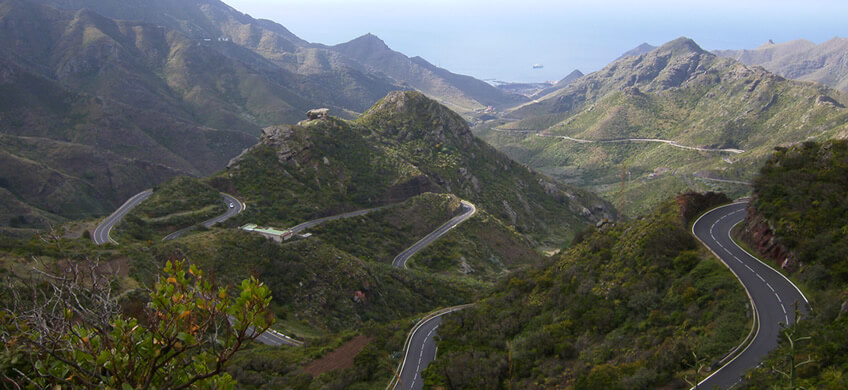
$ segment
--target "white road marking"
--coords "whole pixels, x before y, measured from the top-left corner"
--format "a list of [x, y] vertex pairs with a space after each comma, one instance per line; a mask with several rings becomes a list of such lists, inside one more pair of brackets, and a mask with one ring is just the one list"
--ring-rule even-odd
[[[769, 289], [773, 292], [775, 292], [774, 288], [767, 282], [766, 284]], [[777, 295], [776, 293], [775, 295]]]
[[764, 278], [762, 276], [757, 273], [756, 272], [756, 276], [763, 282], [765, 282]]
[[[420, 368], [423, 357], [424, 348], [422, 346], [419, 356], [414, 378], [410, 385], [411, 388], [414, 387], [414, 384], [417, 380], [419, 376], [420, 370], [421, 372]], [[439, 326], [437, 324], [425, 337], [425, 341], [431, 338], [433, 333]]]

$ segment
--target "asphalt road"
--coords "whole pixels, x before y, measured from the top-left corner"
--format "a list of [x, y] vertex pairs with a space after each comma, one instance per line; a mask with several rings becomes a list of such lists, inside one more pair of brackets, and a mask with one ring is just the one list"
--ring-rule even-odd
[[407, 268], [407, 262], [409, 258], [459, 224], [472, 216], [476, 211], [476, 207], [468, 201], [461, 201], [462, 213], [456, 216], [399, 254], [394, 258], [392, 265], [398, 268]]
[[[272, 329], [268, 329], [257, 337], [255, 340], [256, 341], [266, 345], [277, 346], [285, 345], [292, 346], [302, 346], [303, 342], [291, 338], [287, 336]], [[249, 331], [253, 331], [251, 328]]]
[[[201, 223], [205, 228], [210, 228], [216, 224], [224, 221], [241, 213], [245, 208], [244, 204], [234, 197], [225, 193], [221, 193], [227, 210], [224, 214], [215, 217]], [[172, 233], [163, 238], [163, 241], [172, 240], [178, 238], [187, 232], [195, 229], [195, 226], [191, 226]], [[234, 207], [228, 207], [231, 203]]]
[[809, 311], [809, 302], [799, 289], [787, 278], [777, 271], [755, 258], [736, 244], [730, 236], [731, 229], [743, 220], [746, 214], [746, 201], [716, 208], [708, 212], [698, 219], [693, 227], [693, 234], [717, 256], [737, 277], [746, 289], [753, 306], [754, 322], [754, 336], [750, 343], [735, 357], [698, 384], [700, 388], [709, 389], [716, 387], [723, 389], [729, 388], [740, 382], [744, 373], [759, 364], [767, 353], [777, 347], [784, 325], [794, 323], [793, 305], [796, 301], [803, 314]]
[[153, 194], [152, 189], [148, 189], [135, 195], [129, 199], [121, 206], [99, 224], [95, 229], [92, 235], [92, 239], [96, 245], [103, 245], [110, 242], [117, 244], [109, 235], [112, 228], [131, 210], [147, 198]]
[[291, 228], [292, 233], [296, 234], [303, 230], [322, 224], [329, 221], [359, 216], [367, 214], [373, 211], [379, 210], [390, 206], [383, 206], [381, 207], [359, 210], [342, 214], [335, 215], [316, 219], [301, 223]]
[[434, 337], [436, 330], [441, 323], [442, 317], [446, 314], [472, 306], [470, 305], [462, 305], [441, 310], [434, 313], [418, 322], [409, 335], [406, 342], [407, 346], [403, 361], [400, 368], [400, 380], [394, 379], [389, 387], [396, 390], [419, 390], [423, 389], [423, 380], [419, 374], [436, 358], [437, 346]]

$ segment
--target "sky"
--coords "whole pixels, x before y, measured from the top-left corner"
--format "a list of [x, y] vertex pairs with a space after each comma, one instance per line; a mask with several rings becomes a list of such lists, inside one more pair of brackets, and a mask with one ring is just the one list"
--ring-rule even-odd
[[[625, 52], [645, 42], [656, 46], [682, 36], [690, 37], [706, 50], [755, 48], [770, 39], [778, 43], [803, 38], [819, 44], [836, 36], [848, 38], [848, 1], [842, 0], [644, 0], [640, 1], [610, 0], [581, 1], [521, 0], [506, 1], [453, 0], [222, 0], [227, 4], [258, 19], [269, 19], [281, 24], [306, 41], [331, 45], [346, 42], [367, 33], [377, 35], [391, 48], [411, 57], [420, 56], [433, 64], [457, 73], [470, 75], [480, 79], [516, 82], [537, 82], [558, 80], [577, 68], [585, 73], [599, 70]], [[544, 65], [539, 69], [532, 69], [535, 64]]]

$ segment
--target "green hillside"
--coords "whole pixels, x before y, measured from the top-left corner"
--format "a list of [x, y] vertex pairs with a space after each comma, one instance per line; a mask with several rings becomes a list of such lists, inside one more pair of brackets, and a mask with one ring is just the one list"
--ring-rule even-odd
[[[680, 38], [646, 54], [624, 57], [533, 104], [516, 109], [507, 116], [522, 120], [476, 129], [476, 133], [512, 157], [556, 178], [594, 190], [615, 204], [628, 215], [634, 216], [646, 211], [666, 197], [689, 188], [722, 190], [734, 195], [746, 194], [750, 188], [733, 182], [750, 182], [773, 147], [789, 143], [848, 136], [848, 111], [844, 108], [848, 99], [842, 93], [817, 85], [786, 80], [757, 67], [749, 67], [704, 51], [691, 40]], [[669, 140], [693, 150], [657, 142], [626, 142], [628, 138]], [[510, 129], [527, 129], [532, 131], [504, 131]]]
[[511, 276], [498, 284], [493, 293], [475, 305], [445, 319], [439, 330], [439, 357], [425, 372], [426, 386], [447, 386], [458, 389], [559, 388], [589, 389], [650, 388], [684, 388], [684, 378], [694, 379], [692, 352], [709, 363], [719, 359], [745, 337], [749, 328], [745, 307], [746, 295], [731, 273], [699, 246], [690, 233], [682, 209], [697, 214], [697, 207], [711, 207], [707, 200], [721, 197], [704, 198], [699, 194], [686, 194], [673, 201], [667, 201], [643, 218], [587, 233], [580, 242], [543, 265]]
[[473, 136], [464, 120], [454, 112], [417, 92], [397, 92], [389, 95], [355, 121], [347, 122], [334, 118], [305, 121], [299, 124], [265, 128], [261, 142], [232, 161], [226, 171], [211, 178], [210, 183], [221, 191], [241, 195], [249, 205], [241, 220], [264, 224], [288, 226], [317, 217], [398, 202], [424, 192], [450, 193], [471, 202], [530, 238], [538, 245], [557, 248], [588, 223], [615, 218], [615, 213], [608, 204], [588, 192], [560, 184], [521, 166]]

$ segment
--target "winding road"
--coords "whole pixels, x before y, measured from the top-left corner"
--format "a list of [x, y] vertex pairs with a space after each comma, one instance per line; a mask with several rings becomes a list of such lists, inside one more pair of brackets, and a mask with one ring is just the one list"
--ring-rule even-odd
[[[96, 245], [103, 245], [110, 242], [116, 244], [118, 243], [110, 237], [111, 229], [127, 214], [134, 208], [153, 194], [153, 189], [147, 189], [135, 195], [129, 199], [96, 227], [92, 235], [92, 239]], [[244, 204], [234, 197], [227, 194], [221, 193], [224, 201], [227, 206], [227, 211], [223, 214], [203, 222], [201, 224], [208, 228], [216, 224], [224, 221], [240, 213], [245, 208]], [[192, 226], [170, 234], [163, 239], [163, 241], [177, 238], [188, 231], [193, 230], [196, 226]], [[234, 207], [228, 207], [231, 203]]]
[[126, 214], [139, 204], [152, 195], [153, 191], [152, 189], [147, 189], [135, 195], [129, 199], [121, 206], [99, 224], [94, 230], [92, 237], [93, 240], [96, 245], [103, 245], [111, 242], [117, 244], [110, 236], [110, 231]]
[[756, 258], [737, 245], [730, 235], [732, 228], [743, 220], [746, 214], [747, 202], [737, 202], [729, 205], [718, 207], [706, 213], [697, 220], [693, 226], [693, 234], [733, 272], [745, 288], [751, 302], [754, 322], [752, 331], [753, 339], [749, 338], [724, 360], [730, 360], [698, 384], [699, 388], [710, 389], [717, 387], [723, 389], [731, 388], [740, 381], [745, 372], [759, 364], [768, 352], [776, 348], [784, 326], [794, 323], [794, 305], [797, 301], [799, 310], [803, 313], [807, 313], [809, 309], [809, 302], [802, 292], [785, 276]]
[[[210, 228], [216, 224], [224, 221], [239, 214], [245, 209], [245, 205], [237, 199], [229, 194], [221, 193], [227, 210], [224, 214], [215, 217], [201, 223], [201, 225], [207, 228]], [[183, 229], [181, 229], [168, 235], [162, 239], [163, 241], [172, 240], [178, 238], [187, 232], [195, 229], [197, 227], [193, 225]]]
[[[434, 337], [436, 330], [441, 323], [442, 316], [449, 313], [466, 308], [472, 305], [461, 305], [440, 310], [426, 316], [415, 325], [408, 335], [404, 351], [404, 357], [398, 370], [399, 375], [392, 380], [386, 389], [404, 390], [413, 389], [418, 390], [423, 389], [423, 380], [419, 375], [436, 357], [437, 346]], [[446, 233], [475, 214], [476, 206], [469, 202], [461, 200], [462, 212], [448, 221], [401, 253], [393, 261], [393, 267], [406, 269], [409, 258]]]
[[[440, 310], [430, 315], [416, 325], [409, 335], [405, 349], [405, 355], [399, 370], [401, 381], [397, 383], [398, 388], [406, 389], [411, 388], [422, 389], [423, 385], [419, 375], [435, 357], [436, 346], [432, 336], [441, 322], [442, 315], [470, 306], [463, 305]], [[393, 262], [394, 267], [405, 268], [409, 258], [476, 213], [476, 208], [472, 203], [462, 200], [461, 204], [462, 212], [417, 242], [397, 256]], [[93, 236], [95, 244], [100, 245], [110, 242], [117, 243], [108, 236], [110, 231], [126, 214], [143, 201], [152, 195], [153, 191], [148, 189], [132, 197], [96, 227]], [[392, 205], [360, 210], [306, 221], [291, 228], [294, 234], [306, 229], [329, 221], [359, 216], [391, 206]], [[233, 217], [245, 209], [245, 205], [237, 199], [227, 194], [221, 193], [227, 206], [231, 205], [224, 214], [203, 222], [202, 225], [209, 227]], [[302, 346], [304, 342], [296, 340], [276, 331], [270, 329], [258, 336], [255, 340], [263, 344], [275, 346], [285, 345], [294, 346]], [[173, 233], [165, 237], [162, 241], [176, 238], [195, 227], [193, 226]], [[418, 351], [418, 359], [415, 366], [405, 364], [416, 351]]]
[[396, 256], [392, 263], [394, 267], [406, 269], [409, 258], [462, 222], [466, 220], [476, 213], [476, 208], [472, 203], [461, 200], [462, 213], [454, 217], [450, 220]]

